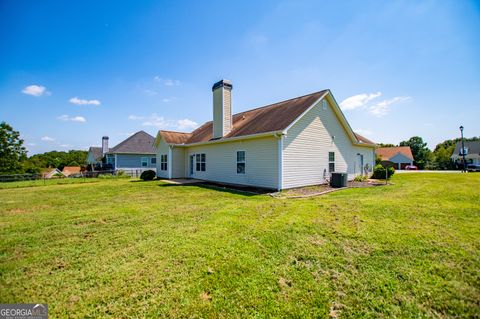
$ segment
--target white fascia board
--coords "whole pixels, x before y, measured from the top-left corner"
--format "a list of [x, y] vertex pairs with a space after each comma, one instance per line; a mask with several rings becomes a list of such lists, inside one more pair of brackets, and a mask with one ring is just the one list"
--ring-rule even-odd
[[171, 144], [172, 146], [179, 147], [186, 147], [199, 146], [209, 144], [226, 143], [234, 141], [251, 139], [278, 135], [278, 134], [282, 134], [282, 131], [270, 131], [272, 132], [268, 132], [255, 134], [241, 136], [215, 140], [203, 142], [184, 144]]

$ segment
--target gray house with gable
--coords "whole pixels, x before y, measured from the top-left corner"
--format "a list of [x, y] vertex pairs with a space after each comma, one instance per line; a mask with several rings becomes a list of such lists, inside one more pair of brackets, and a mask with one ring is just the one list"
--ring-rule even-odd
[[87, 157], [87, 164], [97, 165], [98, 164], [110, 164], [112, 169], [116, 171], [121, 171], [156, 170], [156, 151], [154, 145], [154, 137], [143, 131], [139, 131], [118, 144], [112, 148], [107, 147], [109, 139], [106, 135], [102, 139], [102, 147], [90, 147]]

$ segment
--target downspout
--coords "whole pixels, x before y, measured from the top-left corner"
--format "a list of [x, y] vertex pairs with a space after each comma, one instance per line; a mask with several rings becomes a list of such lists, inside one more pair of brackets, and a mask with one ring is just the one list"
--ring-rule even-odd
[[168, 165], [168, 179], [172, 179], [172, 150], [173, 146], [171, 144], [169, 147], [168, 153], [168, 157], [167, 161]]
[[283, 133], [276, 133], [275, 135], [278, 139], [278, 181], [277, 190], [280, 191], [283, 189], [283, 137]]

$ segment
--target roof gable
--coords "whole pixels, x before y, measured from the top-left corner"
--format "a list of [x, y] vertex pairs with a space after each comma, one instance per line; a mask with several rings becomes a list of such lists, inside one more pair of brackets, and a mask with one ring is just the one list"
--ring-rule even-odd
[[413, 155], [409, 146], [401, 146], [399, 147], [385, 147], [377, 148], [376, 150], [376, 154], [384, 160], [389, 160], [399, 153], [412, 160], [413, 161], [414, 160]]
[[[480, 154], [480, 141], [464, 141], [464, 147], [467, 148], [468, 148], [468, 153], [469, 155], [474, 154]], [[462, 152], [460, 152], [462, 145], [461, 141], [460, 141], [456, 143], [455, 149], [453, 153], [453, 155], [458, 155]]]
[[90, 147], [88, 152], [92, 155], [92, 158], [96, 161], [97, 161], [101, 160], [103, 156], [102, 152], [102, 148], [100, 147]]
[[284, 132], [289, 128], [316, 104], [321, 99], [327, 97], [343, 127], [344, 128], [354, 144], [371, 146], [375, 145], [373, 142], [353, 132], [335, 100], [328, 89], [276, 103], [239, 113], [233, 115], [233, 124], [232, 129], [228, 134], [221, 138], [217, 139], [213, 139], [213, 121], [206, 122], [191, 133], [176, 132], [160, 130], [157, 136], [156, 144], [159, 144], [159, 136], [168, 144], [181, 144], [185, 145], [213, 141], [219, 141], [265, 133]]
[[112, 154], [113, 153], [143, 154], [154, 154], [155, 152], [154, 141], [154, 137], [143, 131], [139, 131], [126, 139], [114, 147], [110, 149], [108, 153]]

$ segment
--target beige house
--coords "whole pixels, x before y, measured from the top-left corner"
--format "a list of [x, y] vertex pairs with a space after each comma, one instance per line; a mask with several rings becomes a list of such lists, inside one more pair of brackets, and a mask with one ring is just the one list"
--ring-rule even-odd
[[157, 176], [164, 178], [193, 178], [230, 184], [235, 184], [277, 189], [284, 189], [324, 183], [332, 172], [347, 172], [350, 180], [359, 175], [368, 174], [374, 165], [376, 144], [353, 132], [330, 91], [325, 90], [232, 115], [232, 83], [223, 79], [213, 85], [213, 121], [207, 122], [191, 133], [176, 132], [160, 130], [155, 141], [157, 161]]

